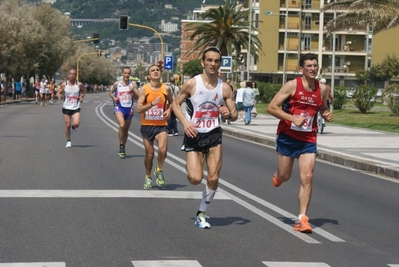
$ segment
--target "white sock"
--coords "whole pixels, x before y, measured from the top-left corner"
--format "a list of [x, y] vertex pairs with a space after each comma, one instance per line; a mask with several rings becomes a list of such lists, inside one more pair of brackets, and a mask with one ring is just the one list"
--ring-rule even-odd
[[202, 195], [202, 199], [199, 207], [199, 211], [204, 212], [206, 212], [208, 206], [213, 199], [215, 195], [216, 191], [210, 189], [206, 186], [204, 190]]

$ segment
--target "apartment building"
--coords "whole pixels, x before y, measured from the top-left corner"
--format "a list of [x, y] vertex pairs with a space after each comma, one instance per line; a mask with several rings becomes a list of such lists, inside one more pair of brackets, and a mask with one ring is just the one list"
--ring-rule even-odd
[[[319, 56], [320, 74], [330, 82], [334, 78], [334, 85], [340, 84], [352, 87], [356, 82], [356, 71], [369, 69], [371, 65], [380, 63], [387, 54], [394, 54], [399, 55], [399, 47], [397, 43], [399, 28], [373, 35], [371, 26], [360, 29], [349, 27], [327, 36], [325, 32], [325, 25], [333, 18], [346, 10], [320, 12], [320, 9], [330, 0], [249, 0], [251, 18], [249, 18], [255, 30], [252, 34], [256, 34], [261, 41], [264, 54], [259, 54], [259, 59], [256, 63], [252, 56], [246, 56], [246, 62], [234, 71], [237, 78], [243, 77], [242, 72], [249, 73], [249, 78], [255, 80], [276, 83], [281, 83], [301, 75], [298, 69], [298, 62], [301, 54], [314, 53]], [[181, 57], [181, 66], [189, 60], [198, 58], [198, 55], [194, 55], [190, 58], [184, 58], [183, 54], [190, 46], [190, 41], [184, 38], [190, 33], [184, 33], [184, 24], [196, 20], [195, 14], [192, 19], [182, 20]], [[204, 12], [204, 6], [197, 12]], [[242, 53], [247, 53], [246, 49], [242, 49]], [[243, 79], [248, 79], [246, 74]]]

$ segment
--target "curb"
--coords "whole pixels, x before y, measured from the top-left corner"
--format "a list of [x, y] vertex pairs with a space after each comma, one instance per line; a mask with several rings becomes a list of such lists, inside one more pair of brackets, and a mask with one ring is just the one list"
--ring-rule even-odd
[[[358, 158], [340, 154], [329, 151], [328, 150], [318, 149], [317, 159], [329, 162], [340, 165], [357, 170], [366, 172], [390, 178], [399, 179], [399, 170], [394, 168], [390, 166], [384, 166], [381, 164], [363, 159]], [[223, 134], [240, 139], [250, 141], [269, 146], [275, 147], [275, 139], [273, 138], [261, 136], [253, 134], [244, 133], [233, 129], [229, 127], [223, 127]]]

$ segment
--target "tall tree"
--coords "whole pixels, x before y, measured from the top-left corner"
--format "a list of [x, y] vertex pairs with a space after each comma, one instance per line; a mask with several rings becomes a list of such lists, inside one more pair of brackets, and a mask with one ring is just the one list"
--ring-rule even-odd
[[347, 10], [349, 11], [338, 15], [335, 19], [329, 21], [326, 26], [327, 32], [330, 33], [333, 31], [350, 27], [359, 28], [365, 28], [368, 24], [372, 25], [374, 34], [395, 27], [399, 25], [399, 0], [332, 0], [322, 8], [323, 11], [332, 9], [341, 10]]
[[[187, 24], [186, 27], [185, 32], [193, 32], [188, 38], [191, 40], [196, 40], [195, 44], [188, 50], [187, 55], [191, 55], [195, 51], [202, 51], [209, 46], [215, 46], [219, 48], [223, 56], [232, 55], [233, 50], [237, 55], [241, 55], [242, 48], [248, 49], [249, 43], [249, 33], [255, 31], [254, 27], [248, 23], [249, 10], [242, 11], [242, 5], [238, 5], [238, 0], [233, 1], [225, 0], [223, 4], [217, 8], [209, 9], [201, 15], [203, 22], [192, 22]], [[263, 54], [262, 45], [257, 35], [251, 33], [251, 43], [250, 52], [257, 60], [259, 51]], [[235, 60], [239, 60], [238, 56]], [[249, 31], [249, 26], [252, 29]]]

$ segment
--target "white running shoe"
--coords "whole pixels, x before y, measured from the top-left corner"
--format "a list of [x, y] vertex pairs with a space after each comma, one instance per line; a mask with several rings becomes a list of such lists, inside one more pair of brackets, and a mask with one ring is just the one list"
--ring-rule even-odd
[[64, 147], [69, 148], [71, 147], [71, 141], [67, 141], [66, 144], [67, 145]]
[[200, 228], [201, 229], [210, 229], [211, 225], [205, 220], [208, 218], [210, 218], [204, 214], [206, 213], [200, 213], [197, 217], [196, 215], [195, 226], [196, 226]]
[[75, 137], [77, 132], [76, 129], [77, 128], [72, 128], [71, 132], [71, 136], [74, 137]]

